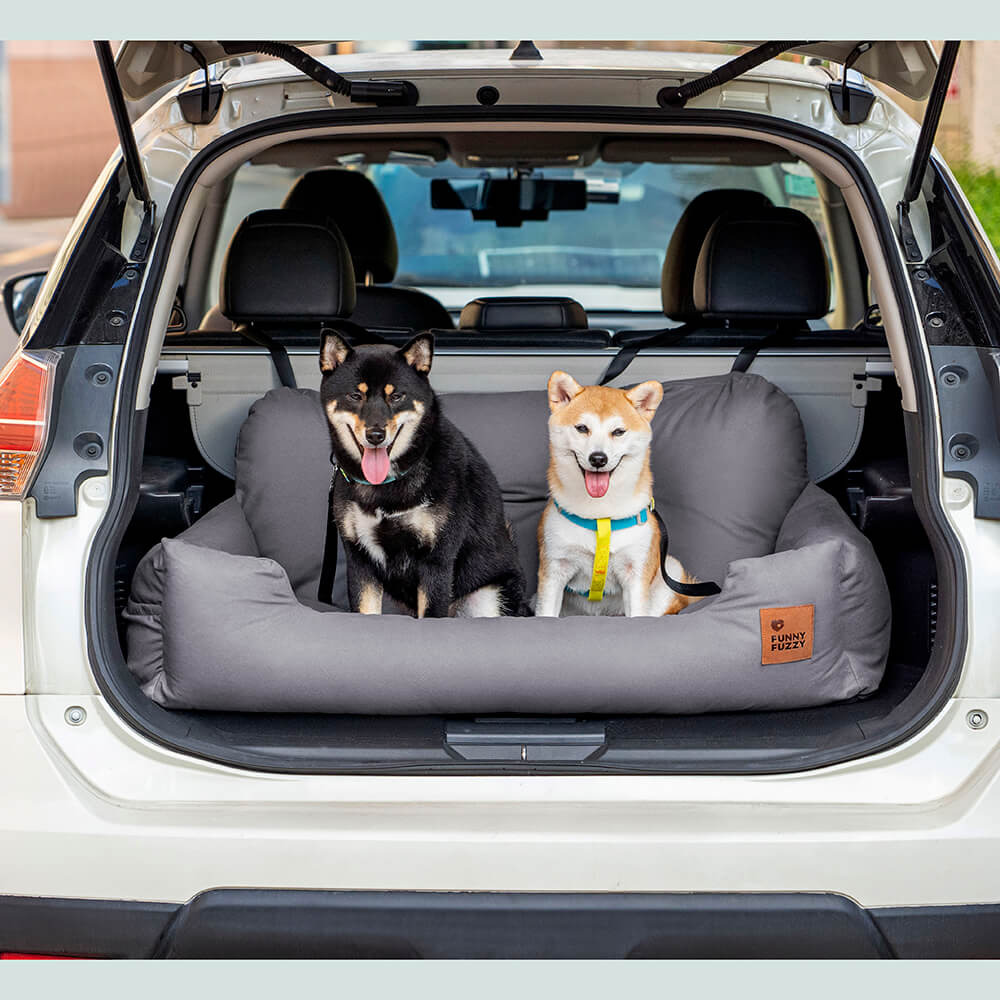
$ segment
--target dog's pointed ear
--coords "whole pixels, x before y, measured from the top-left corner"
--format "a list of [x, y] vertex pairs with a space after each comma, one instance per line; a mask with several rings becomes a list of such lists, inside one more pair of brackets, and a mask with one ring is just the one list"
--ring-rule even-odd
[[324, 329], [320, 352], [320, 370], [326, 373], [331, 372], [344, 363], [353, 353], [351, 346], [340, 336], [331, 330]]
[[418, 372], [424, 375], [428, 374], [431, 368], [434, 350], [434, 336], [428, 332], [417, 335], [398, 350], [406, 362]]
[[562, 371], [554, 371], [548, 381], [548, 394], [550, 409], [553, 413], [568, 403], [584, 389], [570, 375]]
[[651, 421], [663, 397], [663, 388], [661, 383], [657, 381], [646, 381], [626, 391], [625, 395], [641, 416], [648, 421]]

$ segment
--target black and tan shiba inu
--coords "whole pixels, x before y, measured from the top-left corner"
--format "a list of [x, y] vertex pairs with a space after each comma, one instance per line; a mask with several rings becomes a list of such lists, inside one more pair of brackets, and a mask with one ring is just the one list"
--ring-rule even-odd
[[402, 348], [381, 344], [352, 347], [337, 334], [327, 330], [320, 349], [321, 399], [330, 427], [333, 453], [337, 466], [331, 500], [332, 515], [345, 545], [351, 610], [380, 615], [384, 592], [422, 617], [489, 617], [522, 612], [524, 581], [513, 539], [506, 522], [499, 484], [485, 460], [457, 428], [442, 415], [428, 378], [433, 356], [433, 337], [420, 334]]
[[539, 576], [535, 615], [544, 616], [575, 614], [657, 616], [676, 613], [699, 597], [719, 592], [717, 585], [697, 582], [674, 557], [667, 555], [663, 524], [654, 513], [652, 498], [653, 479], [650, 466], [651, 422], [664, 393], [660, 382], [650, 381], [625, 390], [603, 386], [580, 386], [570, 375], [557, 370], [548, 382], [550, 460], [548, 476], [550, 498], [539, 525]]

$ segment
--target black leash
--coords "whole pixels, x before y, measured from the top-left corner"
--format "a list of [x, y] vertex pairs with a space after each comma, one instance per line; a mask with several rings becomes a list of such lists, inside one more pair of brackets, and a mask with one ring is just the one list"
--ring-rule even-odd
[[332, 605], [334, 600], [332, 596], [338, 560], [338, 532], [334, 517], [334, 490], [338, 468], [334, 463], [328, 500], [328, 514], [322, 566], [318, 591], [318, 599], [321, 603]]
[[722, 592], [720, 586], [713, 582], [684, 583], [674, 580], [668, 573], [666, 569], [666, 561], [668, 556], [669, 538], [665, 523], [661, 515], [654, 508], [651, 512], [659, 525], [660, 533], [660, 568], [662, 577], [667, 586], [676, 593], [689, 597], [701, 597], [714, 596]]

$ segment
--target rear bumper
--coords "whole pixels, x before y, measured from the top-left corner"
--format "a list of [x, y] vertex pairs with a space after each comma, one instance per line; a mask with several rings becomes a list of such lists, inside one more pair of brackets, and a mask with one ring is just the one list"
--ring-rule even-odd
[[0, 951], [104, 957], [147, 958], [926, 958], [1000, 957], [1000, 905], [863, 909], [844, 896], [830, 893], [683, 893], [580, 894], [453, 892], [384, 892], [216, 889], [201, 893], [185, 904], [0, 896]]

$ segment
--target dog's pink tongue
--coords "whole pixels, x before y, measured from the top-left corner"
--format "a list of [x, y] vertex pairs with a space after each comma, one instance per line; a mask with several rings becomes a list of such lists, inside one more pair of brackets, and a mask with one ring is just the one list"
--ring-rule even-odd
[[609, 488], [610, 472], [598, 472], [585, 470], [585, 485], [588, 493], [591, 497], [598, 498], [603, 497]]
[[363, 474], [368, 482], [373, 485], [381, 484], [387, 478], [390, 468], [390, 462], [388, 455], [387, 448], [383, 447], [373, 448], [365, 447], [361, 463]]

